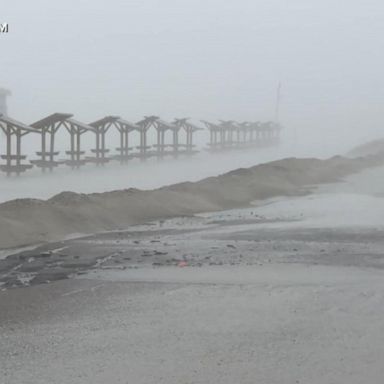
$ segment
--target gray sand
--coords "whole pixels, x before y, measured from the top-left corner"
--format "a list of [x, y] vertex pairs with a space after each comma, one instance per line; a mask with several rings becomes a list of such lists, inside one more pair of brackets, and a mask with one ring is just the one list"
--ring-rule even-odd
[[117, 282], [90, 280], [68, 281], [33, 288], [21, 296], [19, 290], [12, 290], [3, 295], [2, 303], [7, 315], [2, 315], [2, 338], [0, 356], [2, 382], [23, 384], [82, 383], [172, 383], [267, 383], [381, 383], [384, 372], [382, 362], [384, 355], [383, 294], [384, 283], [380, 271], [359, 270], [354, 268], [310, 267], [297, 265], [261, 268], [233, 269], [215, 267], [207, 268], [202, 282], [199, 270], [183, 271], [177, 282]]
[[147, 191], [132, 189], [88, 195], [64, 192], [48, 200], [28, 199], [20, 199], [0, 204], [0, 249], [18, 247], [43, 242], [60, 240], [67, 236], [79, 233], [91, 233], [123, 229], [131, 225], [157, 219], [191, 215], [201, 212], [208, 212], [247, 206], [254, 200], [263, 200], [278, 196], [299, 195], [308, 192], [309, 185], [333, 182], [365, 169], [383, 164], [383, 156], [352, 159], [336, 157], [327, 160], [309, 159], [285, 159], [255, 166], [247, 169], [238, 169], [216, 177], [207, 178], [197, 182], [187, 182]]
[[384, 349], [383, 261], [384, 231], [383, 169], [378, 168], [351, 177], [344, 183], [322, 187], [316, 194], [297, 197], [272, 199], [252, 207], [145, 224], [126, 231], [107, 233], [45, 246], [53, 252], [46, 255], [48, 267], [55, 269], [56, 254], [63, 253], [65, 262], [81, 263], [98, 253], [97, 262], [90, 266], [73, 266], [74, 278], [25, 288], [8, 289], [0, 293], [0, 325], [1, 329], [0, 360], [1, 383], [80, 383], [163, 383], [263, 383], [353, 383], [382, 384]]

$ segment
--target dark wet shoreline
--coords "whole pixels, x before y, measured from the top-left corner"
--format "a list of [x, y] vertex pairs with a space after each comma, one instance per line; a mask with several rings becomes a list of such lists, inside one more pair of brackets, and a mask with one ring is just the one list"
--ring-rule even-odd
[[[383, 268], [384, 228], [375, 230], [368, 228], [310, 228], [300, 227], [300, 221], [296, 218], [266, 218], [255, 215], [255, 207], [236, 211], [221, 212], [203, 217], [187, 217], [149, 223], [145, 225], [135, 226], [126, 231], [108, 232], [44, 245], [9, 256], [0, 262], [0, 283], [2, 289], [32, 286], [70, 278], [84, 274], [92, 270], [119, 270], [143, 268], [225, 266], [279, 264], [301, 264], [351, 266], [369, 268]], [[268, 228], [268, 225], [296, 223], [297, 228]]]

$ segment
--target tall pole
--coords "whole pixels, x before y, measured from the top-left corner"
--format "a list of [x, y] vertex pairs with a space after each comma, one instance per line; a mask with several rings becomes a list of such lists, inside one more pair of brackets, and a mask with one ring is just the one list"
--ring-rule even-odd
[[282, 84], [281, 81], [280, 81], [277, 88], [276, 100], [275, 115], [275, 122], [278, 123], [279, 123], [280, 113], [281, 93]]

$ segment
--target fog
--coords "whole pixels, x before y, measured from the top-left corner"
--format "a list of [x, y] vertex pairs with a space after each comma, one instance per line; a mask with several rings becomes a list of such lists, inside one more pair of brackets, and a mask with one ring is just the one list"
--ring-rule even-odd
[[[384, 238], [384, 151], [382, 107], [384, 103], [384, 1], [375, 0], [24, 0], [0, 1], [0, 25], [9, 24], [8, 34], [0, 26], [0, 98], [5, 96], [4, 88], [13, 91], [8, 100], [8, 116], [29, 125], [55, 112], [74, 114], [67, 127], [79, 130], [70, 137], [65, 127], [49, 137], [1, 118], [8, 131], [7, 141], [0, 129], [0, 384], [133, 383], [141, 384], [218, 383], [223, 384], [270, 383], [382, 383], [384, 354], [383, 298]], [[265, 122], [234, 126], [227, 122], [221, 131], [196, 130], [191, 142], [192, 125], [143, 124], [139, 127], [117, 121], [105, 137], [77, 121], [89, 123], [114, 114], [134, 123], [154, 114], [166, 121], [188, 117], [193, 124], [203, 127], [202, 121]], [[20, 140], [20, 129], [30, 132]]]
[[336, 2], [328, 0], [261, 1], [257, 0], [209, 0], [179, 1], [175, 0], [83, 1], [14, 0], [3, 3], [1, 17], [10, 27], [9, 33], [0, 36], [1, 60], [0, 85], [12, 90], [13, 95], [9, 102], [9, 115], [29, 123], [55, 111], [74, 113], [77, 119], [88, 122], [109, 114], [117, 114], [134, 121], [147, 114], [157, 114], [168, 120], [178, 116], [209, 119], [262, 120], [273, 119], [277, 84], [282, 81], [281, 120], [292, 137], [317, 142], [319, 146], [356, 142], [381, 135], [382, 119], [381, 107], [384, 97], [382, 70], [384, 64], [383, 35], [384, 6], [381, 1], [340, 0]]

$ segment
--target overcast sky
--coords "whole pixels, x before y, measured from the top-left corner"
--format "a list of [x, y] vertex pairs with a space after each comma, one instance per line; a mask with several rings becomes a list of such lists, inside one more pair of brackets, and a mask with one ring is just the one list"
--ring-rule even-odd
[[337, 136], [378, 134], [383, 128], [384, 84], [384, 4], [381, 0], [109, 0], [1, 0], [0, 23], [9, 22], [9, 34], [0, 35], [1, 70], [0, 85], [14, 91], [9, 103], [10, 115], [26, 122], [31, 122], [53, 111], [71, 112], [84, 121], [90, 121], [107, 114], [117, 114], [134, 121], [146, 114], [157, 114], [169, 119], [175, 116], [188, 116], [196, 118], [252, 120], [273, 119], [276, 87], [280, 80], [283, 85], [282, 119], [287, 128], [320, 132]]

